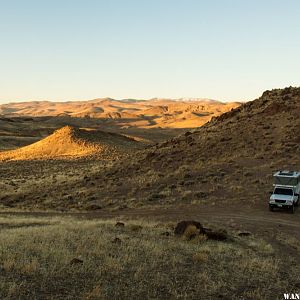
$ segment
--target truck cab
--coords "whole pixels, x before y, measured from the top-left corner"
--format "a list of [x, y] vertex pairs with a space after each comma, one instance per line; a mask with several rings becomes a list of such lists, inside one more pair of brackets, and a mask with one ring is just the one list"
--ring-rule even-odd
[[271, 194], [269, 202], [269, 208], [271, 212], [276, 208], [287, 209], [294, 214], [295, 208], [298, 204], [299, 200], [300, 184], [300, 172], [290, 171], [278, 171], [273, 175], [274, 179], [274, 185], [273, 183], [274, 188]]

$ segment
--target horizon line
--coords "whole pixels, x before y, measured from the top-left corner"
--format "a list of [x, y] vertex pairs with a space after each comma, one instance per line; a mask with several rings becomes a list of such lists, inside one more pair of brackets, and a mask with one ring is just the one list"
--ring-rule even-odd
[[133, 97], [125, 98], [102, 97], [95, 97], [97, 98], [83, 99], [61, 100], [48, 100], [44, 99], [38, 100], [31, 99], [25, 100], [8, 100], [8, 102], [4, 102], [0, 100], [0, 105], [15, 104], [21, 103], [40, 102], [62, 103], [73, 102], [86, 102], [98, 100], [102, 100], [123, 101], [140, 101], [140, 102], [144, 101], [165, 100], [174, 101], [191, 102], [210, 101], [214, 102], [229, 103], [244, 103], [253, 100], [234, 100], [230, 101], [222, 100], [206, 97], [173, 97], [175, 98], [169, 97], [162, 97], [140, 98], [131, 98]]

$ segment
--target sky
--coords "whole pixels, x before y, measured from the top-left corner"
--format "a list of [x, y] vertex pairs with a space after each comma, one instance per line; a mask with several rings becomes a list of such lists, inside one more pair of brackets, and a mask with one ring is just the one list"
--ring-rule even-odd
[[300, 0], [114, 0], [0, 0], [0, 104], [15, 101], [44, 100], [58, 101], [91, 99], [103, 97], [147, 99], [157, 97], [175, 98], [188, 97], [202, 97], [226, 101], [243, 101], [255, 99], [261, 95], [264, 90], [289, 86], [300, 86]]

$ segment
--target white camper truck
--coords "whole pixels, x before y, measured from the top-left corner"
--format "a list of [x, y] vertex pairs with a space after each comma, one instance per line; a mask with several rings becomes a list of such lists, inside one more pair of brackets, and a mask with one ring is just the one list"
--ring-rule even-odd
[[300, 183], [300, 172], [290, 171], [278, 171], [273, 175], [274, 179], [274, 185], [273, 183], [274, 189], [271, 193], [269, 204], [269, 208], [271, 212], [275, 208], [282, 208], [289, 209], [292, 214], [295, 210], [295, 206], [297, 206], [299, 201]]

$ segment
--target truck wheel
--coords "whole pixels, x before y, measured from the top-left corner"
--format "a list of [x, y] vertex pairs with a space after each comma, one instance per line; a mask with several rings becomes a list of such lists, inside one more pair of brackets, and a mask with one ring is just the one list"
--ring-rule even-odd
[[273, 212], [274, 210], [272, 206], [270, 204], [269, 206], [269, 211]]
[[295, 210], [295, 208], [294, 203], [290, 208], [290, 213], [293, 214], [294, 214]]

